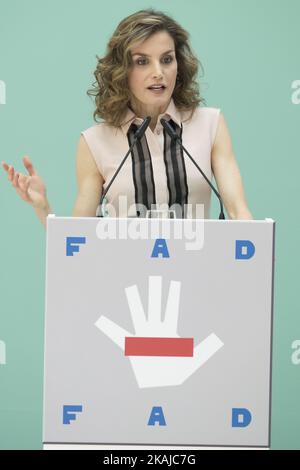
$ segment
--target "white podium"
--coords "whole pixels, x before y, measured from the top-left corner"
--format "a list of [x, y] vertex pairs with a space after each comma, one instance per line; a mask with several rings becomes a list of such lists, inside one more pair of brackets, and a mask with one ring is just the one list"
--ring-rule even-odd
[[60, 445], [134, 446], [178, 446], [256, 447], [268, 448], [270, 443], [271, 363], [275, 222], [270, 219], [259, 221], [240, 221], [157, 219], [63, 218], [49, 215], [47, 233], [44, 397], [43, 438], [45, 448]]

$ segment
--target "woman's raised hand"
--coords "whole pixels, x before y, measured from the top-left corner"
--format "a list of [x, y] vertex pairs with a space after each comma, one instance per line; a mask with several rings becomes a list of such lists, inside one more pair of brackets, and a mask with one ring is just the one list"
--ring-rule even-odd
[[23, 156], [23, 163], [28, 173], [28, 175], [20, 173], [15, 171], [14, 167], [9, 165], [5, 162], [2, 162], [2, 166], [6, 172], [9, 180], [10, 180], [17, 193], [21, 198], [23, 200], [31, 205], [36, 209], [44, 209], [47, 207], [48, 203], [46, 195], [46, 187], [41, 177], [39, 176], [34, 168], [32, 163], [28, 156]]

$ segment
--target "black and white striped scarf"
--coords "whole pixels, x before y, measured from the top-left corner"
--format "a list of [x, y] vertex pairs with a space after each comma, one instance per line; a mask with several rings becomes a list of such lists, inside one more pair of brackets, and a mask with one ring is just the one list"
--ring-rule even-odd
[[[183, 152], [177, 141], [172, 140], [164, 129], [164, 159], [169, 197], [168, 205], [170, 209], [174, 206], [177, 218], [183, 218], [186, 216], [185, 205], [188, 201], [188, 189], [185, 162]], [[155, 185], [151, 156], [145, 133], [141, 140], [137, 142], [132, 151], [132, 172], [135, 191], [135, 205], [142, 204], [148, 210], [152, 209], [156, 206]], [[133, 143], [134, 135], [139, 126], [132, 122], [129, 128], [127, 134], [129, 145]], [[182, 127], [178, 126], [172, 119], [169, 122], [178, 135], [182, 138]], [[142, 211], [137, 211], [137, 216], [145, 217], [147, 215], [140, 212]]]

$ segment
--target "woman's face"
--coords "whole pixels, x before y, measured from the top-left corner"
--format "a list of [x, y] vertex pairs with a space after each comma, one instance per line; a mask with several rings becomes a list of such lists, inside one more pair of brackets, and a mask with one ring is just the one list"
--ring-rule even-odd
[[[172, 96], [176, 81], [177, 71], [177, 64], [175, 52], [175, 47], [173, 38], [166, 32], [162, 31], [154, 34], [139, 45], [134, 46], [131, 50], [132, 60], [133, 64], [130, 68], [128, 78], [129, 86], [132, 96], [131, 104], [139, 108], [143, 107], [147, 109], [163, 109], [168, 105]], [[159, 89], [148, 88], [154, 85], [164, 85]]]

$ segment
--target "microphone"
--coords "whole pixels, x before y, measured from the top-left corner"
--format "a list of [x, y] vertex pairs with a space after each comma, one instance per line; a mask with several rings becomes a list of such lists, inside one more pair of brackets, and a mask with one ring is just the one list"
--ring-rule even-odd
[[219, 200], [220, 206], [220, 210], [219, 219], [224, 220], [225, 218], [224, 212], [223, 209], [223, 203], [220, 195], [196, 162], [183, 145], [181, 139], [177, 134], [171, 125], [166, 119], [162, 118], [160, 121], [167, 133], [171, 138], [173, 140], [174, 140], [178, 141], [179, 145], [188, 156], [193, 163], [209, 185]]
[[104, 217], [105, 215], [103, 209], [103, 202], [107, 193], [118, 174], [123, 166], [128, 156], [129, 155], [136, 144], [138, 140], [140, 140], [143, 136], [151, 121], [151, 116], [147, 116], [142, 123], [136, 131], [134, 135], [134, 139], [128, 151], [114, 174], [111, 179], [108, 185], [102, 194], [100, 200], [99, 207], [99, 211], [97, 210], [96, 216], [99, 217]]

